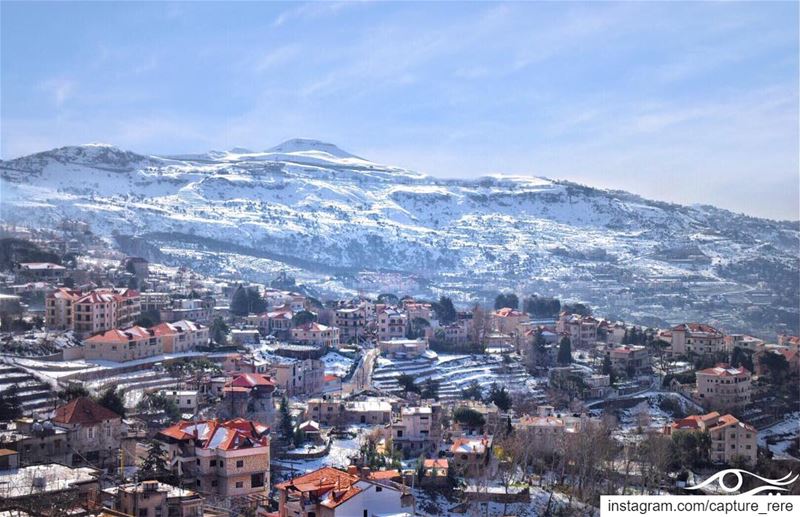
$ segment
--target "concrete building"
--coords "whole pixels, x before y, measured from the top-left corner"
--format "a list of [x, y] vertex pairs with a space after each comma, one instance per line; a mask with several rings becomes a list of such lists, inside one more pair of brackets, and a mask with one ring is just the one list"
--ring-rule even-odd
[[290, 396], [301, 395], [317, 395], [323, 392], [325, 384], [325, 363], [318, 359], [296, 359], [279, 357], [269, 366], [273, 373], [276, 386]]
[[383, 341], [387, 341], [393, 339], [401, 339], [405, 338], [408, 327], [408, 318], [406, 314], [400, 311], [395, 307], [387, 306], [380, 304], [376, 306], [377, 332], [378, 340]]
[[305, 345], [320, 347], [335, 348], [339, 348], [339, 329], [336, 327], [331, 327], [314, 322], [294, 327], [291, 331], [292, 341]]
[[650, 374], [652, 370], [650, 355], [647, 347], [639, 345], [624, 345], [614, 346], [606, 347], [605, 352], [610, 359], [612, 367], [616, 372], [631, 378]]
[[164, 353], [179, 353], [193, 350], [199, 346], [201, 347], [208, 346], [209, 340], [209, 327], [187, 320], [180, 320], [172, 323], [163, 322], [151, 328], [161, 340]]
[[451, 460], [449, 461], [450, 467], [454, 469], [456, 474], [466, 477], [477, 477], [483, 474], [488, 465], [490, 460], [493, 441], [493, 437], [489, 435], [480, 437], [460, 437], [455, 439], [449, 451], [452, 456]]
[[731, 414], [721, 415], [715, 411], [704, 415], [693, 415], [676, 421], [665, 427], [665, 434], [669, 436], [675, 433], [695, 431], [705, 432], [710, 435], [711, 443], [709, 454], [711, 461], [718, 464], [731, 464], [738, 456], [753, 466], [757, 459], [757, 430], [752, 426], [740, 421]]
[[269, 474], [270, 452], [269, 427], [259, 423], [238, 418], [229, 421], [213, 420], [194, 422], [182, 421], [156, 434], [155, 438], [165, 443], [170, 464], [174, 474], [181, 477], [187, 487], [243, 504], [265, 502], [270, 484]]
[[334, 324], [340, 331], [340, 339], [344, 342], [349, 342], [353, 340], [364, 336], [366, 324], [366, 310], [364, 306], [356, 307], [344, 307], [336, 309], [334, 319]]
[[387, 434], [391, 437], [395, 450], [402, 451], [405, 456], [416, 456], [433, 452], [437, 447], [441, 437], [440, 422], [441, 407], [437, 404], [432, 406], [414, 407], [403, 407], [395, 420], [386, 427]]
[[678, 355], [699, 354], [701, 355], [717, 353], [725, 350], [724, 334], [710, 325], [698, 323], [685, 323], [676, 326], [671, 329], [671, 355]]
[[130, 361], [159, 355], [164, 353], [162, 338], [152, 329], [136, 326], [127, 328], [106, 330], [83, 341], [83, 355], [86, 360], [104, 360], [118, 362]]
[[396, 339], [378, 341], [377, 346], [383, 356], [401, 356], [411, 358], [418, 357], [426, 352], [429, 346], [427, 338], [409, 339]]
[[370, 517], [379, 516], [410, 517], [413, 506], [413, 497], [405, 487], [391, 481], [374, 479], [364, 476], [358, 476], [356, 467], [352, 467], [349, 473], [330, 467], [324, 467], [317, 470], [276, 485], [279, 496], [279, 517]]
[[267, 376], [255, 373], [247, 373], [237, 376], [226, 384], [223, 390], [223, 403], [220, 409], [221, 414], [229, 418], [244, 416], [250, 419], [270, 425], [274, 422], [275, 412], [273, 397], [273, 393], [276, 387], [275, 382]]
[[725, 363], [720, 363], [714, 367], [696, 372], [697, 390], [696, 394], [701, 404], [707, 409], [724, 411], [742, 409], [750, 403], [751, 397], [751, 372], [744, 367], [734, 368]]
[[106, 506], [124, 514], [139, 517], [203, 517], [204, 498], [196, 492], [174, 486], [154, 480], [147, 480], [137, 483], [125, 484], [102, 490], [108, 500]]
[[79, 397], [66, 404], [56, 408], [52, 419], [53, 423], [70, 431], [70, 442], [69, 447], [73, 452], [70, 465], [76, 466], [87, 465], [106, 467], [116, 465], [118, 461], [118, 453], [122, 436], [122, 420], [121, 416], [98, 404], [88, 397]]

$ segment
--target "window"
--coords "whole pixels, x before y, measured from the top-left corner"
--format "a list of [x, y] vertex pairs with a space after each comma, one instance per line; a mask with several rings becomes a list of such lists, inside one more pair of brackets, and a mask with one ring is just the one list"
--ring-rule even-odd
[[382, 492], [382, 487], [380, 486], [376, 486], [376, 492]]
[[218, 485], [218, 481], [216, 480], [212, 480], [211, 485], [213, 487], [217, 487]]
[[138, 516], [141, 517], [147, 517], [148, 515], [148, 509], [146, 508], [140, 508], [138, 511]]
[[238, 488], [243, 488], [243, 483], [242, 481], [238, 481], [235, 483], [235, 487]]
[[251, 475], [251, 487], [254, 488], [259, 488], [264, 486], [264, 473], [257, 473]]
[[215, 467], [216, 465], [216, 461], [217, 460], [214, 459], [210, 460], [209, 465], [211, 467]]
[[369, 510], [365, 509], [363, 511], [363, 517], [369, 517], [368, 515], [368, 511]]
[[237, 468], [243, 468], [244, 466], [244, 461], [242, 460], [237, 460], [236, 465]]

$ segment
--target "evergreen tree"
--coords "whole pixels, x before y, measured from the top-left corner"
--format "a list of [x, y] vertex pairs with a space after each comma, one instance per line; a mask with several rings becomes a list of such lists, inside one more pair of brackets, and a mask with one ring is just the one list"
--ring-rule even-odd
[[421, 397], [427, 399], [431, 399], [438, 400], [439, 398], [438, 392], [440, 384], [439, 382], [433, 379], [429, 378], [424, 383], [420, 393]]
[[302, 326], [302, 325], [316, 321], [317, 317], [314, 313], [305, 310], [297, 313], [293, 315], [292, 319], [292, 323], [294, 327]]
[[19, 387], [15, 384], [0, 393], [0, 421], [6, 421], [13, 420], [22, 416], [22, 405], [18, 395]]
[[123, 399], [120, 393], [114, 387], [110, 387], [95, 401], [100, 405], [112, 411], [121, 417], [125, 417], [125, 408]]
[[248, 306], [248, 313], [260, 314], [266, 312], [267, 306], [266, 302], [261, 295], [257, 287], [251, 287], [253, 286], [247, 288], [246, 292], [247, 296]]
[[237, 316], [247, 316], [249, 313], [249, 300], [247, 291], [243, 286], [239, 285], [234, 292], [230, 304], [230, 313]]
[[139, 480], [156, 480], [171, 484], [175, 484], [175, 479], [169, 468], [167, 460], [167, 454], [161, 442], [157, 440], [150, 440], [148, 443], [147, 455], [142, 462], [139, 471]]
[[490, 389], [488, 398], [490, 402], [492, 402], [502, 411], [506, 412], [512, 407], [512, 400], [508, 392], [505, 387], [498, 387], [497, 383], [492, 383]]
[[461, 392], [462, 399], [473, 400], [482, 400], [482, 390], [480, 385], [477, 381], [473, 380], [466, 389], [465, 387]]
[[565, 336], [561, 339], [557, 356], [557, 362], [562, 365], [567, 365], [571, 364], [572, 360], [571, 351], [571, 343], [568, 337]]
[[614, 371], [612, 365], [611, 359], [609, 355], [606, 355], [603, 360], [602, 373], [609, 375], [610, 380], [610, 384], [615, 384], [616, 380]]
[[282, 398], [279, 411], [280, 415], [280, 423], [281, 437], [288, 442], [293, 439], [293, 426], [288, 406], [288, 402], [285, 396]]
[[411, 375], [406, 374], [402, 374], [397, 377], [397, 381], [405, 393], [411, 392], [420, 393], [420, 388], [415, 384], [414, 379]]
[[57, 396], [61, 400], [65, 402], [69, 402], [76, 398], [83, 397], [88, 397], [90, 394], [88, 390], [81, 384], [73, 382], [73, 383], [68, 384], [66, 388], [58, 392]]
[[221, 317], [216, 317], [213, 321], [210, 327], [210, 335], [212, 343], [219, 346], [223, 346], [227, 344], [227, 336], [230, 331], [228, 326]]
[[506, 308], [519, 309], [519, 300], [516, 294], [512, 293], [505, 294], [501, 293], [496, 297], [494, 306], [495, 310]]
[[441, 324], [445, 325], [454, 322], [458, 316], [452, 301], [449, 297], [442, 296], [437, 303], [434, 304], [434, 309]]

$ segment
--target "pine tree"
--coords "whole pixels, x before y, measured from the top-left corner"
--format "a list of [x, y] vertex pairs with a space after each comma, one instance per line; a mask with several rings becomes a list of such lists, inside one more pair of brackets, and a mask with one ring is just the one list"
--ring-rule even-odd
[[557, 356], [557, 362], [562, 365], [567, 365], [571, 364], [572, 360], [571, 351], [571, 343], [569, 338], [565, 336], [561, 339]]
[[6, 421], [15, 419], [22, 416], [22, 406], [18, 395], [19, 387], [15, 384], [8, 387], [5, 391], [0, 393], [0, 421]]
[[216, 317], [213, 321], [210, 327], [210, 332], [211, 340], [214, 344], [224, 346], [227, 342], [227, 336], [229, 332], [229, 328], [228, 326], [221, 317]]
[[123, 399], [120, 393], [114, 387], [110, 387], [95, 401], [100, 405], [112, 411], [121, 417], [125, 417], [125, 408]]
[[288, 402], [285, 396], [281, 399], [280, 411], [280, 429], [282, 438], [288, 442], [293, 439], [293, 426], [288, 406]]
[[153, 479], [167, 483], [174, 484], [174, 477], [169, 468], [167, 461], [167, 455], [162, 443], [157, 440], [150, 440], [148, 443], [147, 455], [142, 462], [139, 471], [139, 479], [144, 480]]
[[239, 285], [236, 289], [231, 299], [230, 308], [231, 313], [238, 316], [247, 316], [249, 312], [249, 302], [250, 302], [247, 291], [243, 286]]

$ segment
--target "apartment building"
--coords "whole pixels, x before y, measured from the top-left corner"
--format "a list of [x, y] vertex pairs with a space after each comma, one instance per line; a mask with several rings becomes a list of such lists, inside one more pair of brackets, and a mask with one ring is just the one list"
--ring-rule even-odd
[[182, 421], [157, 433], [155, 438], [165, 444], [173, 474], [181, 477], [185, 485], [201, 492], [241, 501], [245, 498], [254, 502], [265, 500], [269, 490], [269, 476], [270, 450], [269, 427], [259, 423], [239, 418], [231, 420], [208, 420], [196, 422]]
[[80, 291], [64, 288], [60, 288], [47, 295], [45, 302], [45, 319], [46, 327], [51, 330], [70, 330], [73, 328], [74, 316], [74, 304], [81, 296]]
[[366, 324], [366, 311], [364, 306], [356, 307], [343, 307], [335, 310], [334, 319], [334, 324], [340, 331], [340, 339], [345, 342], [349, 342], [360, 337], [364, 336]]
[[377, 425], [390, 424], [392, 417], [392, 405], [388, 398], [382, 397], [365, 397], [360, 400], [344, 400], [339, 397], [323, 397], [308, 400], [305, 417], [327, 426], [359, 423]]
[[669, 436], [675, 433], [696, 431], [705, 432], [710, 435], [711, 443], [709, 454], [711, 461], [718, 464], [731, 464], [736, 458], [743, 458], [750, 464], [755, 464], [757, 457], [757, 431], [753, 426], [740, 421], [731, 414], [721, 415], [715, 411], [704, 415], [693, 415], [676, 421], [665, 427], [664, 433]]
[[339, 348], [339, 329], [336, 327], [331, 327], [315, 322], [311, 322], [300, 326], [296, 327], [291, 330], [292, 340], [297, 343], [312, 346], [318, 347]]
[[80, 335], [89, 335], [115, 328], [129, 327], [139, 316], [141, 312], [139, 296], [138, 292], [130, 289], [120, 289], [105, 288], [94, 290], [83, 295], [73, 303], [74, 309], [74, 319], [73, 330]]
[[378, 341], [377, 346], [383, 356], [393, 356], [397, 355], [411, 358], [418, 357], [426, 352], [429, 347], [427, 338], [419, 338], [417, 339], [400, 339], [382, 340]]
[[751, 399], [751, 372], [744, 367], [734, 368], [725, 363], [720, 363], [714, 367], [696, 372], [696, 378], [697, 388], [696, 395], [703, 406], [707, 408], [721, 411], [741, 409], [747, 406]]
[[408, 327], [408, 318], [406, 314], [400, 311], [396, 307], [386, 306], [380, 304], [376, 306], [377, 332], [377, 336], [380, 341], [387, 341], [393, 339], [401, 339], [405, 338]]
[[677, 355], [700, 354], [700, 355], [717, 353], [725, 350], [725, 342], [723, 333], [710, 325], [699, 323], [683, 323], [672, 328], [670, 333], [671, 335], [671, 355]]
[[88, 360], [104, 360], [116, 362], [124, 362], [159, 355], [164, 352], [162, 339], [154, 330], [138, 326], [121, 329], [112, 329], [93, 336], [83, 341], [83, 357]]
[[566, 334], [569, 338], [573, 349], [578, 348], [589, 348], [594, 347], [598, 340], [598, 329], [600, 325], [600, 321], [594, 317], [575, 314], [570, 314], [562, 312], [556, 325], [556, 332], [560, 334]]
[[758, 338], [752, 336], [741, 334], [732, 334], [724, 336], [724, 346], [727, 351], [732, 351], [737, 348], [755, 353], [764, 351], [766, 346], [765, 342]]

